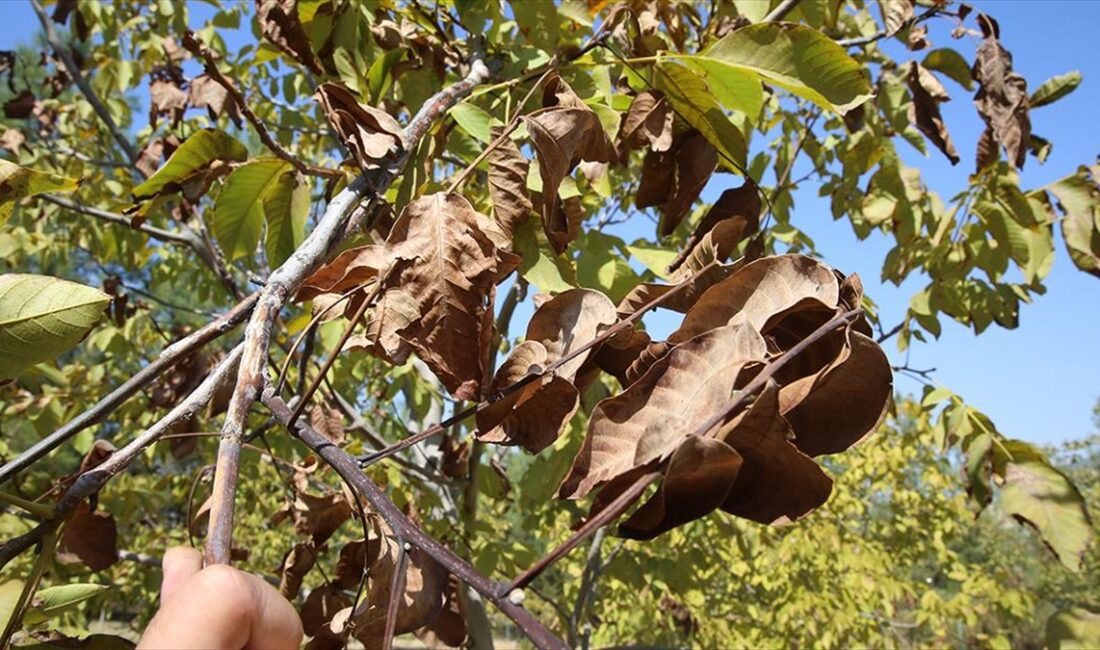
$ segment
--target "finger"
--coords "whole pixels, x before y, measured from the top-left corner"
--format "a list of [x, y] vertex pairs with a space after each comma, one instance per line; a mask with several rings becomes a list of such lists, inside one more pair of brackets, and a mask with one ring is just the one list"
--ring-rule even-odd
[[251, 622], [250, 637], [246, 647], [265, 650], [286, 648], [291, 650], [299, 647], [303, 637], [303, 631], [301, 621], [297, 611], [274, 587], [255, 575], [245, 574], [251, 585], [256, 606], [255, 613]]
[[211, 648], [239, 649], [245, 647], [249, 637], [253, 610], [255, 605], [251, 587], [243, 573], [223, 565], [215, 565], [202, 570], [178, 587], [167, 601], [162, 601], [160, 609], [146, 629], [138, 645], [139, 649], [188, 649]]
[[169, 601], [188, 580], [202, 569], [202, 555], [200, 551], [193, 548], [180, 546], [168, 549], [162, 560], [163, 574], [160, 594], [162, 606]]

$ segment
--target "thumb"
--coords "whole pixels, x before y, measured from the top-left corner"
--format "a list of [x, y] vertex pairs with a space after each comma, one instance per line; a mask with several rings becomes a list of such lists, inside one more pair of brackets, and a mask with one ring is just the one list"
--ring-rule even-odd
[[201, 570], [203, 561], [201, 552], [194, 548], [182, 546], [171, 548], [167, 550], [162, 560], [163, 576], [160, 593], [161, 605], [168, 603], [181, 586]]

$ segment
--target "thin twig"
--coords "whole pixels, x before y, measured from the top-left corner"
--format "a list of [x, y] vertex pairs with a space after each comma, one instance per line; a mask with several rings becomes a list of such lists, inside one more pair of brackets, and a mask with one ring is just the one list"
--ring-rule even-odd
[[127, 399], [147, 386], [164, 372], [197, 350], [236, 327], [248, 317], [258, 297], [258, 293], [253, 293], [225, 314], [180, 340], [166, 347], [157, 358], [78, 416], [36, 443], [0, 469], [0, 486], [19, 473], [83, 430], [102, 421]]
[[144, 223], [135, 225], [131, 219], [123, 215], [91, 207], [51, 194], [39, 194], [37, 198], [75, 212], [141, 232], [161, 241], [185, 245], [199, 250], [195, 247], [201, 245], [196, 236], [163, 229]]
[[781, 20], [800, 3], [801, 0], [783, 0], [765, 16], [763, 18], [761, 22], [773, 22]]
[[353, 333], [356, 326], [380, 294], [393, 268], [392, 264], [379, 279], [371, 293], [365, 297], [348, 323], [337, 343], [322, 366], [320, 371], [308, 388], [301, 396], [292, 413], [291, 426], [308, 406], [309, 401], [320, 385], [335, 362], [338, 356]]
[[62, 42], [55, 31], [48, 16], [39, 0], [31, 0], [31, 5], [37, 16], [43, 28], [47, 41], [64, 66], [67, 72], [126, 155], [131, 165], [135, 165], [139, 159], [139, 153], [115, 122], [107, 108], [95, 93], [72, 57], [71, 53]]
[[[291, 432], [331, 467], [365, 499], [395, 533], [402, 535], [406, 541], [418, 548], [499, 608], [537, 648], [567, 648], [566, 644], [547, 629], [544, 625], [521, 606], [499, 595], [499, 585], [431, 537], [405, 515], [370, 478], [359, 470], [355, 459], [301, 420]], [[282, 423], [289, 422], [290, 408], [271, 389], [264, 391], [261, 399]]]
[[396, 627], [397, 616], [400, 603], [404, 596], [405, 581], [408, 558], [409, 545], [398, 535], [398, 555], [391, 581], [386, 613], [386, 617], [382, 642], [382, 650], [391, 650]]
[[251, 108], [243, 94], [230, 79], [223, 74], [218, 67], [215, 55], [193, 32], [187, 30], [182, 41], [183, 47], [203, 62], [204, 70], [211, 78], [228, 92], [246, 119], [254, 128], [262, 143], [279, 158], [289, 163], [302, 174], [331, 178], [341, 178], [345, 173], [338, 169], [330, 169], [307, 164], [296, 157], [273, 138], [264, 123]]
[[904, 22], [898, 29], [893, 32], [885, 30], [880, 31], [868, 36], [843, 39], [838, 40], [835, 42], [843, 47], [855, 47], [867, 45], [892, 35], [906, 28], [928, 19], [940, 12], [941, 8], [939, 5], [934, 5], [922, 13]]
[[4, 567], [11, 559], [39, 542], [73, 513], [79, 504], [100, 490], [108, 480], [125, 469], [148, 448], [180, 422], [191, 418], [208, 404], [219, 387], [231, 376], [231, 372], [241, 357], [243, 346], [238, 344], [215, 368], [198, 387], [167, 414], [123, 447], [113, 453], [106, 461], [78, 476], [54, 506], [54, 517], [38, 526], [33, 530], [0, 546], [0, 570]]
[[389, 446], [360, 458], [360, 466], [365, 467], [439, 434], [457, 424], [555, 371], [569, 362], [615, 336], [630, 328], [647, 313], [669, 298], [690, 285], [696, 280], [718, 265], [718, 260], [712, 260], [686, 279], [669, 290], [653, 299], [591, 340], [571, 351], [555, 362], [537, 372], [526, 375], [519, 380], [505, 387], [487, 399], [480, 402], [423, 431], [413, 435]]

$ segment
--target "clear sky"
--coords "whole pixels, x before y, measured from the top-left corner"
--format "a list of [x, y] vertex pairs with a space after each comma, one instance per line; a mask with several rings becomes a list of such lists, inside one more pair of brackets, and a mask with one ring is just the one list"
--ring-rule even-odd
[[[942, 338], [925, 345], [914, 340], [908, 364], [916, 368], [936, 368], [934, 378], [989, 415], [1005, 435], [1041, 443], [1053, 443], [1092, 432], [1091, 410], [1100, 394], [1100, 279], [1078, 272], [1063, 249], [1059, 233], [1055, 266], [1046, 281], [1047, 293], [1021, 309], [1019, 328], [1010, 331], [993, 325], [980, 336], [944, 317]], [[1096, 108], [1100, 103], [1100, 61], [1091, 49], [1100, 19], [1100, 2], [1085, 0], [1062, 1], [1006, 0], [970, 3], [998, 18], [1002, 41], [1013, 54], [1016, 69], [1027, 78], [1031, 91], [1051, 76], [1076, 69], [1084, 74], [1084, 83], [1068, 97], [1032, 113], [1033, 130], [1055, 144], [1045, 165], [1030, 157], [1020, 180], [1025, 189], [1035, 188], [1067, 174], [1079, 165], [1093, 162], [1100, 153], [1100, 129], [1096, 121]], [[810, 180], [798, 194], [792, 221], [813, 238], [826, 261], [847, 273], [858, 272], [863, 279], [869, 296], [879, 304], [883, 322], [889, 326], [902, 318], [910, 295], [925, 285], [925, 278], [914, 278], [900, 288], [878, 282], [881, 264], [890, 243], [882, 236], [859, 243], [846, 221], [833, 222], [827, 201], [817, 197], [817, 187]], [[899, 139], [898, 146], [907, 165], [919, 167], [927, 185], [945, 199], [964, 188], [973, 169], [973, 154], [982, 126], [971, 101], [971, 93], [946, 78], [944, 83], [953, 98], [941, 110], [963, 162], [953, 168], [933, 146], [927, 159]], [[0, 15], [6, 28], [0, 32], [0, 50], [30, 44], [40, 28], [28, 3], [0, 0]], [[953, 41], [947, 21], [930, 22], [933, 47], [954, 46], [972, 61], [976, 42], [969, 38]], [[704, 199], [712, 200], [735, 179], [723, 174], [704, 192]], [[896, 380], [898, 391], [919, 393], [920, 385], [900, 375]], [[666, 330], [672, 321], [660, 317], [646, 321], [654, 330]], [[886, 45], [898, 60], [910, 58], [897, 43]], [[895, 363], [905, 362], [891, 341], [886, 348]], [[208, 15], [208, 6], [196, 2], [196, 14]], [[650, 228], [648, 220], [637, 219], [638, 227]], [[522, 310], [516, 318], [524, 318], [530, 311]]]

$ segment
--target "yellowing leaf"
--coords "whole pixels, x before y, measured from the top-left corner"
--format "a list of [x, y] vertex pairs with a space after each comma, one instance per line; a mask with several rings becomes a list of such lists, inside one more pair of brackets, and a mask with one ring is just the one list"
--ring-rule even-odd
[[660, 60], [655, 67], [655, 85], [665, 96], [679, 115], [706, 138], [719, 152], [722, 163], [732, 171], [738, 172], [745, 164], [747, 147], [743, 135], [724, 112], [703, 77], [688, 67], [672, 61]]
[[25, 168], [4, 160], [0, 160], [0, 227], [4, 224], [13, 212], [14, 203], [24, 198], [48, 192], [71, 192], [79, 188], [80, 180], [65, 177], [46, 172]]
[[89, 583], [75, 583], [50, 587], [38, 590], [32, 602], [32, 607], [28, 610], [24, 619], [25, 625], [35, 625], [56, 616], [109, 589], [108, 585]]
[[1070, 480], [1041, 457], [1034, 454], [1020, 453], [1005, 466], [1004, 476], [1005, 482], [1001, 492], [1001, 505], [1006, 512], [1029, 523], [1037, 529], [1045, 543], [1065, 566], [1074, 571], [1079, 570], [1082, 557], [1091, 537], [1091, 525], [1082, 496]]
[[245, 160], [248, 154], [244, 146], [235, 138], [219, 130], [205, 129], [196, 132], [181, 144], [162, 167], [152, 176], [132, 190], [134, 198], [138, 200], [150, 199], [163, 192], [177, 191], [186, 181], [191, 179], [217, 161], [230, 161], [239, 162]]
[[110, 301], [110, 297], [98, 290], [76, 283], [48, 276], [13, 274], [0, 275], [0, 350], [0, 381], [12, 379], [28, 367], [55, 358], [79, 343], [97, 321]]

